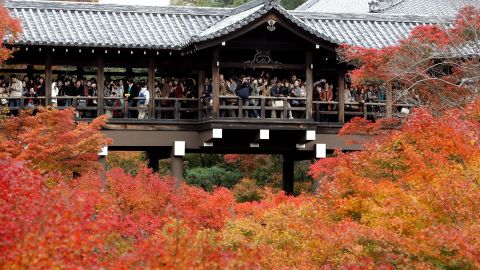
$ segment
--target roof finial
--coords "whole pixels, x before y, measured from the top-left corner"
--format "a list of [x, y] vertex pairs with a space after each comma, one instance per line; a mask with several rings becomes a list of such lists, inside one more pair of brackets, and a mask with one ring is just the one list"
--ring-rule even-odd
[[280, 4], [279, 5], [280, 0], [264, 0], [265, 7], [266, 6], [279, 6]]
[[378, 12], [380, 5], [379, 0], [372, 0], [368, 3], [369, 7], [369, 11], [372, 13]]

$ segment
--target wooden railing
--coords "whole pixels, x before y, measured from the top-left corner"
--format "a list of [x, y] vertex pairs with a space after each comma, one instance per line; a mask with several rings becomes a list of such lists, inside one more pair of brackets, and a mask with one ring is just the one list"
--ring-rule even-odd
[[[251, 96], [245, 100], [237, 96], [220, 96], [220, 118], [299, 119], [306, 119], [307, 115], [306, 106], [307, 98], [287, 97]], [[73, 108], [77, 111], [77, 118], [89, 118], [96, 117], [98, 113], [105, 113], [114, 118], [136, 118], [139, 108], [136, 104], [145, 98], [132, 98], [130, 102], [122, 97], [103, 97], [103, 111], [99, 111], [98, 104], [99, 99], [95, 96], [57, 96], [51, 98], [58, 109]], [[342, 119], [349, 120], [354, 117], [360, 117], [373, 120], [386, 117], [387, 104], [383, 102], [345, 102], [344, 118], [340, 118], [339, 101], [312, 101], [312, 117], [315, 122], [338, 122]], [[148, 115], [148, 119], [176, 120], [189, 119], [201, 119], [210, 118], [212, 114], [211, 99], [201, 100], [194, 98], [156, 98], [152, 101], [154, 108], [150, 111], [152, 115]], [[45, 97], [0, 97], [4, 102], [0, 106], [16, 112], [22, 109], [32, 109], [45, 105]], [[405, 116], [414, 105], [410, 104], [401, 104], [393, 103], [393, 116], [400, 117]], [[402, 108], [407, 109], [407, 113], [402, 112]]]
[[294, 119], [306, 119], [306, 98], [288, 97], [277, 97], [255, 96], [249, 96], [247, 104], [242, 98], [235, 96], [220, 96], [220, 116], [223, 117], [254, 118], [261, 118], [263, 119], [267, 118]]

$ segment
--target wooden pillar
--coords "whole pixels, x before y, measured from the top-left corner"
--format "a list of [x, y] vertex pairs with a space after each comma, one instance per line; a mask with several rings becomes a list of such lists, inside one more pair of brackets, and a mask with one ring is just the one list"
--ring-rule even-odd
[[219, 54], [219, 48], [217, 47], [213, 49], [212, 60], [212, 88], [213, 110], [213, 117], [219, 117], [219, 108], [220, 104], [219, 97], [219, 84], [220, 86], [219, 78], [220, 80], [219, 63], [220, 59]]
[[100, 186], [100, 192], [104, 193], [106, 185], [106, 177], [107, 161], [107, 157], [102, 155], [99, 155], [99, 161], [100, 165], [101, 165], [99, 170]]
[[284, 154], [283, 157], [282, 178], [282, 187], [284, 191], [287, 195], [293, 195], [294, 193], [294, 163], [293, 159], [289, 158], [288, 155]]
[[34, 78], [34, 66], [32, 65], [27, 65], [27, 75], [29, 78], [30, 79]]
[[313, 66], [312, 52], [311, 50], [307, 50], [306, 55], [306, 106], [306, 119], [312, 119], [313, 109], [313, 102], [312, 104], [313, 98], [313, 70], [312, 72]]
[[48, 106], [50, 105], [52, 98], [52, 57], [51, 53], [47, 53], [46, 55], [45, 68], [45, 105]]
[[154, 119], [155, 117], [155, 66], [155, 59], [153, 55], [152, 54], [149, 58], [148, 77], [148, 88], [150, 96], [150, 98], [148, 106], [148, 118], [150, 119]]
[[197, 72], [198, 77], [197, 78], [197, 83], [198, 89], [197, 93], [198, 103], [198, 119], [202, 118], [202, 110], [203, 104], [202, 106], [201, 98], [205, 89], [205, 83], [204, 85], [205, 79], [205, 72], [203, 69], [199, 69]]
[[389, 118], [393, 117], [393, 91], [391, 82], [388, 82], [386, 85], [386, 117]]
[[184, 170], [183, 163], [183, 156], [175, 156], [173, 152], [175, 151], [172, 148], [172, 152], [170, 160], [170, 164], [171, 168], [170, 169], [170, 173], [175, 179], [175, 187], [178, 189], [181, 185], [183, 177]]
[[131, 67], [127, 67], [126, 70], [126, 76], [127, 78], [134, 77], [133, 68]]
[[77, 66], [76, 69], [76, 73], [77, 79], [80, 78], [82, 78], [84, 75], [84, 71], [83, 67], [79, 66]]
[[157, 172], [159, 171], [159, 155], [154, 152], [156, 151], [147, 151], [146, 154], [147, 159], [148, 163], [148, 167], [152, 169], [152, 171]]
[[342, 67], [338, 72], [337, 77], [338, 75], [338, 103], [339, 101], [338, 108], [339, 106], [338, 115], [338, 120], [341, 124], [345, 122], [345, 93], [344, 95], [345, 87], [345, 71]]
[[105, 90], [105, 86], [104, 65], [104, 56], [100, 53], [97, 57], [97, 116], [104, 114], [104, 101], [105, 93], [104, 95]]

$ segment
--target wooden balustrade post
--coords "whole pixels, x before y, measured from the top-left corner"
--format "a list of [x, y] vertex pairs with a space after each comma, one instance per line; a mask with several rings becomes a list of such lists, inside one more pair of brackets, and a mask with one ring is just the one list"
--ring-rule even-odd
[[180, 118], [180, 110], [179, 112], [180, 106], [180, 102], [177, 100], [175, 100], [174, 107], [174, 118], [175, 120], [179, 120]]
[[238, 116], [239, 118], [243, 118], [244, 117], [243, 114], [243, 100], [240, 98], [238, 98]]
[[393, 117], [393, 92], [392, 85], [389, 81], [386, 86], [386, 117], [389, 118]]
[[104, 58], [102, 54], [98, 54], [97, 59], [97, 116], [104, 114], [104, 108], [105, 102], [104, 104], [105, 92], [105, 86], [104, 65]]
[[201, 119], [202, 117], [203, 104], [202, 103], [201, 98], [205, 89], [205, 72], [203, 69], [199, 69], [197, 72], [198, 77], [197, 79], [198, 91], [197, 95], [198, 101], [198, 119]]
[[283, 102], [283, 116], [282, 118], [286, 119], [290, 118], [287, 116], [289, 115], [288, 112], [288, 105], [287, 107], [288, 99], [286, 98], [282, 98]]
[[44, 101], [46, 106], [50, 105], [52, 94], [52, 56], [50, 52], [49, 51], [46, 55], [45, 66], [45, 99]]
[[125, 99], [124, 102], [124, 117], [125, 119], [128, 118], [128, 112], [129, 108], [128, 103], [128, 99]]
[[312, 119], [313, 103], [313, 59], [312, 52], [311, 50], [307, 50], [306, 55], [306, 119], [309, 119], [308, 120]]
[[266, 102], [265, 97], [262, 96], [261, 99], [261, 118], [264, 119], [266, 118], [266, 114], [265, 109]]
[[344, 94], [345, 88], [345, 71], [341, 68], [338, 74], [338, 105], [339, 109], [338, 114], [338, 121], [341, 123], [345, 123], [345, 92]]
[[155, 97], [155, 59], [153, 55], [150, 55], [149, 59], [148, 76], [148, 88], [150, 96], [149, 104], [147, 105], [148, 111], [148, 118], [150, 119], [154, 119], [156, 118], [155, 113], [155, 108], [156, 104]]
[[219, 112], [220, 102], [219, 98], [220, 74], [219, 64], [220, 58], [219, 48], [217, 47], [213, 49], [212, 58], [212, 87], [213, 109], [213, 117], [219, 117]]

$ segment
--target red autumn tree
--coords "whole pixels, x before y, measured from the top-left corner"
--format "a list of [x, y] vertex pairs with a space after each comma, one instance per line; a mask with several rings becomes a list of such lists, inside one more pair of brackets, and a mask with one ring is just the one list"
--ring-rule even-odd
[[[4, 62], [7, 59], [11, 56], [12, 49], [6, 47], [5, 44], [13, 44], [14, 40], [18, 38], [21, 32], [21, 26], [19, 21], [11, 17], [7, 9], [3, 5], [0, 1], [0, 63]], [[4, 44], [5, 39], [8, 41]]]
[[[475, 269], [480, 267], [480, 238], [478, 234], [480, 215], [480, 102], [475, 102], [462, 111], [451, 110], [438, 117], [424, 109], [414, 112], [402, 127], [380, 134], [375, 141], [365, 146], [365, 151], [338, 155], [318, 162], [311, 169], [312, 176], [321, 178], [320, 193], [317, 197], [305, 195], [296, 197], [266, 193], [260, 202], [237, 203], [228, 189], [218, 189], [211, 193], [194, 187], [184, 186], [176, 191], [172, 179], [163, 179], [140, 164], [135, 177], [117, 168], [108, 171], [104, 193], [100, 191], [100, 180], [97, 172], [83, 172], [80, 177], [48, 186], [44, 185], [50, 178], [43, 168], [71, 168], [56, 158], [40, 162], [53, 164], [41, 166], [20, 153], [24, 146], [16, 141], [23, 141], [29, 128], [42, 129], [44, 134], [61, 136], [65, 131], [56, 129], [58, 122], [48, 120], [52, 111], [41, 111], [35, 120], [27, 116], [9, 119], [7, 147], [3, 149], [0, 165], [0, 269], [28, 268], [33, 269], [67, 268], [110, 269], [334, 269]], [[58, 140], [58, 147], [62, 149], [78, 141]], [[91, 137], [99, 136], [99, 128], [91, 128]], [[49, 147], [36, 147], [37, 151], [50, 153]], [[71, 131], [79, 126], [67, 125]], [[36, 124], [42, 118], [43, 128]], [[365, 127], [367, 132], [378, 129]], [[92, 166], [87, 159], [86, 167]]]
[[97, 167], [98, 153], [101, 147], [109, 144], [111, 140], [98, 131], [106, 122], [106, 116], [99, 117], [90, 123], [84, 122], [76, 122], [74, 119], [74, 114], [73, 110], [56, 110], [42, 109], [40, 112], [33, 115], [28, 111], [24, 111], [17, 117], [7, 118], [1, 124], [0, 139], [0, 158], [10, 157], [20, 160], [28, 161], [31, 168], [35, 169], [45, 174], [61, 173], [64, 176], [70, 176], [75, 173], [80, 174], [91, 170]]
[[425, 109], [416, 110], [400, 128], [378, 136], [372, 142], [365, 145], [364, 151], [339, 155], [318, 162], [312, 166], [311, 174], [322, 182], [319, 193], [321, 204], [329, 210], [328, 214], [333, 222], [353, 221], [363, 238], [355, 240], [361, 248], [359, 254], [375, 265], [385, 265], [396, 268], [452, 268], [472, 269], [480, 267], [480, 239], [475, 232], [479, 227], [480, 187], [478, 180], [480, 173], [480, 100], [461, 110], [446, 110], [442, 116], [436, 116]]
[[398, 45], [381, 49], [375, 49], [344, 45], [340, 47], [339, 52], [341, 59], [358, 67], [350, 73], [355, 84], [378, 84], [387, 82], [393, 84], [395, 101], [427, 105], [437, 110], [454, 107], [459, 108], [467, 104], [478, 95], [480, 88], [480, 45], [480, 9], [473, 7], [466, 7], [460, 10], [454, 22], [443, 24], [416, 27], [406, 39], [400, 41]]

